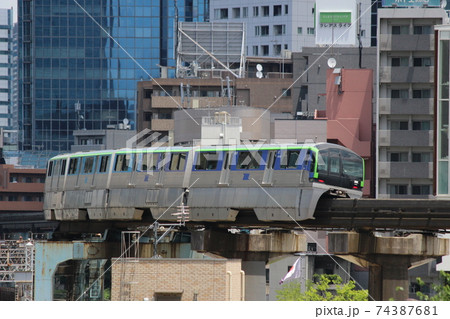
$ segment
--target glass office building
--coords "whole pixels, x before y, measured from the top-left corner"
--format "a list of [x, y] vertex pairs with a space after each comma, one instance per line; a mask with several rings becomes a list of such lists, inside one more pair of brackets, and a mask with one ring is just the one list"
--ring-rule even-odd
[[[7, 130], [13, 129], [12, 122], [12, 84], [13, 56], [13, 13], [12, 9], [0, 9], [0, 128]], [[10, 144], [10, 132], [4, 133], [5, 141], [4, 139], [5, 144]]]
[[[128, 119], [131, 129], [135, 129], [136, 115], [135, 97], [137, 81], [160, 77], [162, 66], [175, 67], [174, 45], [176, 21], [208, 21], [208, 0], [23, 0], [19, 0], [18, 12], [19, 34], [19, 64], [20, 68], [19, 95], [19, 126], [20, 130], [19, 145], [21, 150], [47, 150], [62, 151], [69, 150], [73, 140], [72, 132], [76, 129], [106, 129], [122, 123], [123, 119]], [[168, 77], [174, 76], [174, 70], [169, 68]]]

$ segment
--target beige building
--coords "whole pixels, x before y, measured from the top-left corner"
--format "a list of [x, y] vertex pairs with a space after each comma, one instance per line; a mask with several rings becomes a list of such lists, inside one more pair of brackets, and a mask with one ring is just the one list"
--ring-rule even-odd
[[231, 79], [211, 78], [188, 78], [184, 79], [159, 79], [152, 81], [144, 81], [138, 82], [138, 92], [137, 105], [138, 109], [137, 132], [147, 128], [166, 136], [173, 133], [174, 127], [174, 111], [181, 109], [218, 108], [225, 106], [250, 106], [258, 108], [270, 109], [271, 113], [291, 113], [293, 108], [291, 93], [289, 88], [292, 84], [292, 78], [235, 78]]
[[245, 274], [241, 269], [241, 260], [233, 259], [186, 259], [182, 258], [172, 259], [143, 259], [117, 260], [113, 262], [112, 271], [111, 301], [130, 300], [137, 301], [148, 300], [161, 301], [165, 300], [176, 301], [239, 301], [244, 300], [245, 292]]

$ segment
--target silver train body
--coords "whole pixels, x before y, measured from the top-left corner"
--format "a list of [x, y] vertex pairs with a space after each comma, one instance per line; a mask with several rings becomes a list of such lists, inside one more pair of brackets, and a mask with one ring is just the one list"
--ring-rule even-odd
[[[307, 145], [282, 145], [203, 147], [185, 147], [126, 149], [77, 153], [56, 156], [49, 161], [45, 186], [44, 210], [46, 219], [64, 221], [109, 220], [138, 221], [145, 220], [174, 221], [177, 208], [182, 202], [190, 208], [190, 222], [232, 222], [247, 213], [260, 222], [293, 222], [312, 218], [319, 198], [325, 194], [331, 194], [353, 198], [361, 197], [363, 182], [363, 162], [361, 158], [349, 150], [334, 144], [320, 143]], [[332, 172], [333, 150], [337, 154], [342, 183], [334, 179], [331, 186], [327, 181], [327, 177], [319, 172]], [[348, 170], [353, 170], [350, 176], [346, 174]], [[344, 163], [350, 157], [349, 164]]]

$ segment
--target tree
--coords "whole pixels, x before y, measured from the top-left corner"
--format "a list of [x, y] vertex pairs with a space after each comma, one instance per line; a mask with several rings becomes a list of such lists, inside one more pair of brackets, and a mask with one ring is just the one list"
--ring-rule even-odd
[[[356, 290], [354, 280], [344, 284], [342, 278], [337, 275], [328, 275], [324, 274], [320, 275], [314, 274], [315, 281], [308, 280], [305, 292], [301, 293], [301, 284], [297, 281], [292, 281], [283, 285], [281, 289], [277, 291], [277, 300], [282, 301], [368, 301], [368, 290]], [[335, 285], [332, 287], [329, 285]]]
[[[450, 274], [443, 271], [440, 271], [441, 284], [432, 284], [432, 289], [436, 293], [431, 297], [421, 292], [420, 291], [416, 293], [420, 300], [431, 301], [450, 301]], [[417, 281], [420, 287], [425, 286], [425, 282], [419, 277], [416, 277]]]

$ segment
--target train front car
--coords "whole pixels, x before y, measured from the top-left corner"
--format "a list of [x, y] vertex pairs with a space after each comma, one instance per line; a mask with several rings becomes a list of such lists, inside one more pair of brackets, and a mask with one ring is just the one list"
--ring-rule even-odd
[[364, 185], [364, 161], [359, 155], [348, 149], [339, 145], [326, 143], [316, 144], [314, 173], [311, 180], [315, 182], [314, 187], [324, 189], [328, 195], [332, 196], [354, 198], [358, 198], [362, 197], [362, 189]]

